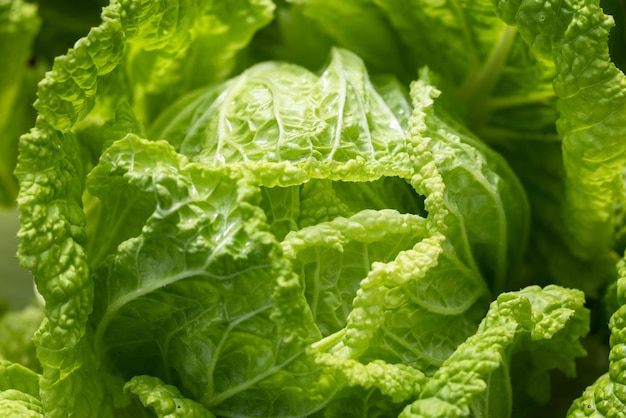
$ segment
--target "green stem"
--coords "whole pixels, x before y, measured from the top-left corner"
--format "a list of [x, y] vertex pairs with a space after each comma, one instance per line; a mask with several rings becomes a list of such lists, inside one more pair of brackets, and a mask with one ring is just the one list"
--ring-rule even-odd
[[499, 81], [510, 51], [517, 33], [516, 28], [509, 26], [505, 26], [494, 45], [488, 58], [481, 68], [467, 78], [460, 92], [461, 98], [469, 110], [468, 119], [471, 126], [480, 126], [484, 121], [488, 119], [489, 110], [484, 104], [492, 94], [494, 89]]

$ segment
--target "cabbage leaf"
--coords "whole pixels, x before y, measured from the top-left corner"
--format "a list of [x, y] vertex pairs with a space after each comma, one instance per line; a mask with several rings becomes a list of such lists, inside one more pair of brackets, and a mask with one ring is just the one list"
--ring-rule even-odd
[[[0, 317], [0, 333], [14, 336], [16, 345], [0, 344], [0, 410], [6, 416], [319, 417], [353, 416], [452, 417], [512, 416], [547, 398], [553, 370], [574, 376], [576, 359], [586, 354], [581, 340], [592, 326], [586, 298], [596, 298], [615, 277], [615, 263], [621, 242], [623, 187], [624, 74], [611, 62], [607, 43], [610, 20], [594, 1], [409, 1], [239, 0], [226, 2], [114, 0], [102, 10], [101, 22], [56, 61], [38, 85], [35, 126], [20, 138], [16, 176], [19, 181], [20, 263], [32, 272], [43, 306]], [[617, 282], [610, 371], [572, 405], [571, 416], [596, 408], [608, 416], [623, 406], [619, 388], [621, 279]]]

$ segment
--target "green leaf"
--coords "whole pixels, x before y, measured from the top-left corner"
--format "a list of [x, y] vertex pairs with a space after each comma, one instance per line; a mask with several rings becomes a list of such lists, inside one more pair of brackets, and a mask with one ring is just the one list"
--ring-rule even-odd
[[586, 354], [578, 339], [587, 332], [589, 312], [583, 307], [584, 299], [582, 292], [551, 286], [542, 289], [536, 286], [514, 292], [501, 294], [492, 304], [486, 317], [481, 323], [477, 332], [460, 345], [426, 384], [417, 401], [406, 407], [400, 417], [456, 417], [479, 416], [509, 416], [512, 410], [508, 371], [513, 354], [517, 351], [532, 350], [535, 345], [540, 346], [534, 351], [535, 365], [542, 372], [556, 367], [571, 374], [575, 369], [574, 358]]
[[210, 87], [202, 93], [194, 93], [163, 113], [148, 132], [149, 138], [166, 139], [183, 154], [194, 160], [210, 165], [251, 160], [270, 162], [288, 161], [297, 162], [311, 157], [317, 160], [345, 162], [359, 158], [368, 159], [385, 159], [385, 155], [394, 155], [406, 148], [402, 126], [397, 115], [388, 107], [371, 82], [362, 61], [350, 52], [333, 49], [331, 61], [320, 76], [301, 67], [290, 64], [269, 62], [257, 65], [218, 88]]
[[622, 173], [626, 155], [622, 139], [626, 118], [626, 77], [610, 60], [607, 41], [612, 19], [604, 14], [596, 1], [590, 2], [573, 1], [560, 3], [505, 1], [497, 1], [496, 5], [503, 19], [518, 27], [521, 35], [535, 53], [554, 62], [556, 73], [554, 88], [558, 98], [559, 120], [556, 126], [563, 140], [563, 159], [566, 177], [565, 203], [562, 209], [568, 236], [567, 245], [576, 255], [584, 259], [592, 259], [610, 253], [614, 240], [614, 231], [616, 220], [615, 202], [623, 200], [624, 192]]
[[[153, 209], [150, 196], [139, 190], [123, 187], [124, 181], [120, 183], [113, 180], [100, 182], [92, 180], [86, 185], [92, 194], [84, 196], [86, 216], [91, 220], [87, 226], [87, 235], [94, 238], [87, 241], [87, 249], [91, 268], [98, 268], [103, 261], [121, 242], [140, 233], [141, 228]], [[143, 135], [144, 131], [142, 124], [137, 120], [128, 103], [123, 102], [116, 112], [115, 119], [106, 123], [102, 128], [98, 128], [94, 136], [86, 139], [84, 130], [80, 143], [91, 148], [92, 160], [95, 164], [100, 157], [103, 150], [107, 148], [111, 143], [124, 137], [129, 134]], [[90, 173], [90, 179], [96, 178], [98, 174]], [[100, 200], [97, 196], [104, 196]]]
[[[148, 19], [135, 29], [131, 23], [126, 31], [133, 31], [136, 39], [127, 55], [128, 61], [127, 77], [131, 79], [132, 98], [136, 112], [147, 122], [160, 113], [170, 102], [179, 98], [182, 94], [224, 79], [230, 76], [235, 68], [239, 52], [248, 44], [256, 31], [269, 23], [273, 16], [274, 4], [269, 0], [248, 0], [199, 2], [194, 0], [168, 1], [162, 6], [153, 6]], [[133, 22], [129, 19], [122, 19], [122, 24]]]
[[403, 42], [409, 49], [409, 59], [413, 62], [415, 67], [427, 66], [458, 86], [464, 83], [473, 83], [481, 71], [487, 71], [490, 63], [489, 56], [497, 53], [497, 47], [500, 36], [506, 36], [505, 27], [492, 12], [491, 5], [488, 1], [461, 1], [453, 4], [415, 0], [406, 2], [400, 1], [384, 1], [373, 0], [388, 16]]
[[19, 258], [22, 265], [32, 271], [39, 292], [45, 301], [44, 319], [34, 338], [38, 357], [43, 370], [41, 384], [41, 399], [45, 412], [52, 417], [66, 415], [68, 410], [89, 415], [98, 411], [106, 417], [106, 407], [100, 404], [104, 399], [103, 380], [92, 378], [97, 369], [92, 355], [87, 328], [87, 318], [92, 308], [93, 284], [90, 280], [85, 251], [80, 243], [84, 241], [84, 215], [81, 209], [82, 180], [83, 174], [75, 138], [71, 134], [65, 135], [52, 131], [41, 121], [39, 126], [21, 138], [20, 145], [21, 152], [16, 173], [21, 187], [18, 202], [21, 213], [21, 221]]
[[[125, 403], [117, 397], [122, 388], [105, 372], [98, 374], [99, 362], [94, 356], [88, 317], [93, 308], [93, 285], [88, 254], [86, 250], [85, 213], [81, 210], [86, 171], [91, 167], [80, 139], [81, 128], [92, 129], [113, 116], [123, 101], [133, 103], [135, 113], [145, 113], [141, 96], [128, 87], [130, 74], [126, 72], [134, 56], [150, 50], [160, 50], [166, 56], [173, 57], [189, 39], [189, 29], [202, 23], [194, 12], [195, 2], [140, 3], [124, 1], [114, 2], [102, 11], [102, 24], [94, 28], [65, 55], [57, 58], [52, 69], [39, 84], [36, 106], [39, 113], [35, 128], [20, 140], [20, 158], [15, 172], [20, 184], [19, 204], [22, 224], [19, 255], [21, 263], [32, 271], [39, 291], [46, 302], [44, 321], [35, 336], [37, 355], [42, 366], [41, 399], [46, 415], [53, 417], [69, 414], [109, 416], [113, 408]], [[212, 9], [202, 9], [210, 14]]]
[[611, 317], [609, 322], [610, 336], [609, 371], [598, 378], [593, 384], [589, 385], [580, 398], [576, 399], [572, 404], [567, 414], [568, 418], [576, 418], [588, 416], [617, 417], [626, 411], [626, 377], [623, 372], [626, 355], [625, 339], [623, 330], [626, 323], [626, 258], [622, 258], [618, 265], [617, 298], [620, 307]]
[[[378, 389], [397, 403], [415, 397], [425, 376], [421, 369], [433, 371], [471, 332], [487, 289], [478, 271], [465, 265], [445, 240], [446, 200], [429, 141], [443, 141], [422, 136], [430, 128], [433, 88], [426, 86], [414, 93], [415, 112], [405, 134], [402, 113], [391, 110], [369, 81], [360, 59], [337, 49], [328, 68], [319, 76], [291, 65], [269, 63], [250, 69], [240, 77], [186, 98], [164, 114], [152, 136], [168, 138], [181, 153], [163, 141], [151, 142], [130, 135], [110, 146], [88, 178], [89, 192], [105, 200], [108, 193], [118, 197], [113, 201], [145, 207], [148, 218], [132, 237], [109, 249], [105, 264], [96, 273], [98, 296], [93, 320], [98, 354], [123, 375], [151, 374], [176, 385], [216, 414], [267, 414], [315, 412], [345, 384]], [[345, 111], [322, 124], [305, 118], [321, 104]], [[310, 383], [331, 368], [339, 372], [337, 383]], [[268, 79], [269, 70], [284, 72], [288, 90]], [[319, 89], [318, 94], [300, 95], [297, 89]], [[304, 350], [323, 335], [311, 354]], [[475, 159], [484, 154], [466, 144]], [[270, 105], [248, 106], [261, 99]], [[268, 114], [277, 101], [284, 104]], [[311, 135], [321, 126], [323, 135]], [[435, 327], [447, 330], [438, 336]], [[384, 374], [399, 377], [381, 380]]]
[[[297, 309], [298, 288], [289, 291], [289, 277], [279, 257], [278, 243], [263, 224], [263, 213], [257, 205], [261, 192], [236, 170], [216, 170], [189, 161], [164, 142], [150, 142], [130, 136], [114, 143], [104, 154], [100, 164], [90, 175], [90, 188], [93, 193], [108, 192], [107, 182], [114, 182], [117, 188], [137, 188], [151, 201], [153, 209], [140, 234], [122, 243], [96, 277], [98, 297], [94, 314], [95, 344], [100, 356], [127, 377], [148, 373], [173, 383], [214, 412], [240, 410], [245, 414], [273, 414], [280, 410], [305, 411], [317, 408], [305, 395], [292, 396], [303, 390], [312, 378], [305, 375], [301, 380], [291, 374], [296, 370], [309, 369], [308, 373], [315, 377], [315, 368], [304, 359], [304, 347], [299, 339], [309, 339], [316, 334], [312, 328], [306, 329], [306, 311]], [[281, 312], [281, 297], [289, 300], [291, 315]], [[259, 396], [256, 406], [242, 400]]]
[[204, 418], [214, 418], [215, 416], [199, 404], [189, 399], [185, 398], [175, 386], [167, 385], [157, 378], [149, 376], [136, 376], [125, 385], [125, 390], [139, 397], [142, 403], [152, 409], [158, 417], [169, 418], [181, 417]]
[[[433, 106], [425, 109], [427, 127], [425, 134], [433, 137], [429, 144], [434, 160], [446, 186], [444, 201], [449, 214], [446, 220], [448, 238], [460, 260], [487, 280], [492, 290], [497, 293], [506, 288], [525, 248], [529, 226], [529, 209], [525, 192], [509, 165], [495, 152], [450, 118], [435, 101]], [[426, 71], [422, 71], [420, 80], [413, 84], [412, 95], [437, 97], [440, 93], [431, 86], [431, 75]]]
[[353, 299], [362, 279], [367, 276], [374, 262], [389, 263], [405, 248], [410, 248], [427, 233], [426, 219], [410, 214], [404, 215], [388, 209], [378, 211], [368, 210], [361, 211], [348, 218], [339, 217], [291, 232], [282, 243], [283, 251], [287, 257], [294, 259], [293, 268], [305, 283], [305, 294], [317, 325], [324, 337], [345, 327], [348, 315], [352, 309]]
[[[344, 414], [350, 401], [356, 406], [351, 414], [378, 416], [435, 408], [442, 415], [510, 415], [512, 379], [536, 383], [543, 393], [550, 368], [571, 373], [587, 320], [580, 292], [551, 287], [500, 295], [482, 324], [476, 328], [494, 295], [514, 285], [528, 233], [529, 211], [525, 191], [506, 162], [474, 133], [514, 155], [517, 149], [529, 150], [528, 140], [559, 141], [553, 125], [557, 115], [551, 81], [566, 66], [532, 53], [525, 43], [532, 31], [507, 27], [484, 1], [447, 3], [350, 0], [345, 2], [244, 0], [225, 2], [119, 0], [104, 9], [101, 23], [56, 62], [39, 86], [37, 124], [20, 142], [21, 264], [31, 269], [45, 302], [44, 319], [34, 338], [43, 373], [37, 379], [40, 409], [48, 416], [177, 416], [330, 416]], [[541, 211], [542, 191], [556, 192], [536, 226], [558, 217], [551, 209], [569, 205], [561, 181], [533, 189], [533, 209]], [[331, 57], [319, 72], [299, 66], [289, 58], [313, 66], [328, 49]], [[423, 70], [408, 95], [403, 85], [424, 64], [442, 75]], [[273, 37], [286, 37], [298, 29], [308, 32], [270, 47]], [[527, 185], [538, 179], [530, 166], [520, 169]], [[553, 267], [570, 259], [567, 251], [555, 252]], [[265, 54], [292, 62], [255, 62]], [[553, 149], [535, 165], [559, 159]], [[560, 114], [581, 114], [577, 102]], [[27, 392], [6, 390], [13, 401]], [[564, 224], [553, 228], [565, 242]], [[586, 256], [596, 262], [609, 250]]]
[[44, 412], [39, 399], [39, 382], [40, 376], [31, 370], [19, 364], [4, 360], [0, 360], [0, 413], [4, 417], [43, 417]]
[[39, 381], [40, 375], [20, 364], [2, 359], [0, 362], [0, 392], [4, 392], [10, 390], [15, 390], [35, 398], [39, 398]]
[[44, 418], [44, 412], [40, 405], [39, 401], [34, 397], [19, 391], [12, 389], [0, 392], [0, 413], [3, 417], [12, 418]]
[[[144, 4], [140, 8], [130, 1], [115, 2], [103, 9], [101, 24], [93, 29], [63, 56], [57, 57], [52, 71], [48, 73], [40, 85], [40, 95], [35, 105], [41, 117], [56, 129], [64, 131], [85, 117], [96, 105], [96, 110], [109, 118], [122, 100], [133, 104], [135, 114], [148, 121], [174, 98], [198, 86], [225, 77], [233, 65], [235, 55], [258, 28], [267, 23], [274, 7], [268, 0], [245, 1], [237, 5], [237, 13], [221, 3], [198, 4], [192, 0], [172, 0], [164, 3]], [[218, 51], [221, 59], [208, 61], [203, 58], [207, 48], [215, 55]], [[182, 75], [206, 74], [201, 80], [193, 81]], [[124, 85], [126, 89], [120, 90], [119, 85]]]

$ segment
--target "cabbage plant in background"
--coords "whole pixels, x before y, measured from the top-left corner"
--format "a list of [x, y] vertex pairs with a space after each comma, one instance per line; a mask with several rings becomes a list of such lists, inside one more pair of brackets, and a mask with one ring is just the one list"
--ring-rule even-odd
[[[626, 78], [617, 66], [624, 54], [612, 52], [625, 44], [596, 0], [541, 1], [309, 0], [163, 1], [115, 0], [102, 9], [100, 20], [53, 64], [37, 86], [35, 125], [19, 139], [17, 202], [21, 220], [19, 260], [32, 274], [42, 303], [0, 317], [0, 376], [1, 416], [184, 417], [519, 417], [537, 413], [542, 403], [547, 414], [618, 416], [626, 407], [622, 368], [624, 300], [623, 221], [626, 114]], [[584, 392], [562, 394], [551, 387], [551, 377], [576, 374], [577, 368], [595, 373]], [[24, 24], [36, 30], [35, 12], [24, 5]]]
[[13, 1], [3, 1], [0, 5], [0, 49], [3, 55], [3, 69], [0, 76], [0, 120], [0, 179], [0, 205], [5, 206], [14, 205], [18, 187], [17, 182], [12, 173], [17, 159], [17, 140], [19, 135], [27, 131], [34, 121], [34, 111], [30, 108], [35, 96], [37, 80], [43, 75], [29, 68], [28, 64], [31, 54], [34, 38], [39, 29], [40, 23], [35, 6]]

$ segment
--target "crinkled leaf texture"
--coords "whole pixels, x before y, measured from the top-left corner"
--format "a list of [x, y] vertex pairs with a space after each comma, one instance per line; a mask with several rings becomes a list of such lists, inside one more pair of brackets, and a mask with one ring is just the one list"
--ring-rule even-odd
[[[489, 286], [499, 288], [521, 251], [528, 224], [524, 193], [504, 162], [437, 112], [432, 104], [439, 91], [428, 84], [428, 73], [412, 88], [412, 107], [401, 91], [389, 85], [374, 87], [358, 57], [336, 49], [327, 68], [318, 75], [284, 62], [256, 65], [235, 79], [185, 97], [155, 122], [147, 136], [163, 140], [154, 142], [131, 135], [112, 143], [88, 178], [88, 190], [104, 203], [108, 192], [149, 209], [138, 236], [122, 241], [96, 270], [96, 297], [94, 314], [95, 344], [100, 356], [128, 377], [150, 373], [175, 386], [217, 415], [311, 415], [338, 408], [337, 400], [367, 391], [377, 401], [363, 409], [393, 409], [419, 395], [429, 378], [473, 331], [489, 297]], [[472, 189], [475, 201], [464, 201], [460, 193]], [[121, 216], [138, 221], [124, 208]]]
[[[288, 8], [282, 9], [271, 26], [253, 41], [252, 47], [262, 56], [302, 63], [310, 68], [318, 50], [329, 50], [333, 44], [358, 53], [373, 74], [392, 73], [407, 81], [412, 80], [418, 67], [426, 65], [441, 78], [436, 84], [446, 93], [440, 102], [457, 120], [504, 155], [525, 187], [532, 207], [533, 219], [528, 258], [533, 269], [532, 280], [543, 283], [551, 282], [582, 289], [594, 298], [607, 282], [613, 279], [616, 256], [610, 253], [612, 218], [621, 226], [621, 207], [609, 209], [618, 214], [605, 218], [603, 240], [610, 243], [601, 251], [592, 239], [601, 231], [590, 227], [585, 250], [577, 244], [583, 231], [576, 228], [582, 217], [593, 218], [601, 215], [594, 210], [601, 200], [581, 198], [582, 194], [566, 184], [566, 177], [587, 176], [577, 163], [583, 145], [572, 158], [568, 175], [563, 164], [561, 141], [564, 131], [557, 132], [555, 122], [559, 118], [558, 99], [564, 93], [555, 91], [553, 85], [558, 72], [570, 71], [567, 59], [557, 68], [553, 60], [536, 52], [527, 42], [527, 28], [518, 29], [516, 25], [529, 25], [547, 33], [554, 22], [542, 18], [515, 21], [515, 5], [505, 23], [495, 14], [492, 0], [460, 0], [453, 3], [424, 0], [354, 0], [338, 2], [323, 0], [290, 0]], [[589, 45], [579, 42], [566, 59], [581, 57], [606, 57], [606, 28], [594, 33], [595, 41], [592, 54]], [[580, 18], [572, 18], [573, 23], [593, 13], [583, 6], [594, 1], [563, 4], [566, 9], [580, 9]], [[609, 136], [595, 135], [597, 142], [619, 137], [620, 123], [610, 123], [615, 132]], [[535, 16], [532, 7], [541, 7], [542, 2], [525, 2], [523, 8], [529, 17]], [[571, 198], [580, 200], [576, 207], [587, 204], [587, 210], [576, 210], [576, 220], [571, 215], [573, 206], [568, 203]], [[620, 184], [612, 169], [614, 197], [621, 195]], [[591, 100], [580, 100], [580, 115], [585, 114]], [[590, 175], [583, 192], [588, 195], [595, 186]], [[607, 165], [596, 164], [599, 176], [607, 176]], [[599, 14], [597, 20], [604, 27], [608, 22]], [[560, 2], [550, 2], [550, 7], [556, 9], [562, 6]], [[617, 108], [621, 99], [616, 97], [610, 108]], [[606, 202], [616, 202], [598, 190]], [[576, 113], [568, 111], [563, 120]], [[609, 96], [598, 92], [603, 101]], [[617, 86], [607, 79], [604, 84]], [[616, 159], [625, 153], [615, 152]], [[599, 279], [589, 281], [590, 274]]]
[[13, 418], [25, 417], [32, 418], [42, 418], [44, 415], [44, 409], [41, 404], [39, 397], [39, 375], [22, 365], [5, 360], [0, 360], [0, 413], [2, 417]]
[[150, 407], [158, 417], [170, 418], [183, 417], [200, 418], [212, 418], [216, 417], [199, 404], [183, 397], [175, 386], [166, 385], [156, 377], [148, 376], [135, 376], [125, 386], [126, 390], [138, 396], [143, 404]]
[[562, 154], [565, 178], [565, 190], [561, 207], [565, 231], [559, 231], [567, 237], [566, 242], [570, 250], [580, 258], [594, 262], [600, 259], [606, 265], [615, 262], [612, 252], [616, 236], [616, 228], [623, 224], [621, 207], [625, 194], [623, 176], [623, 168], [626, 162], [626, 146], [623, 140], [626, 123], [626, 77], [611, 61], [608, 48], [609, 29], [613, 24], [612, 18], [604, 14], [597, 1], [576, 1], [554, 2], [532, 1], [495, 1], [496, 7], [503, 20], [517, 26], [523, 39], [529, 44], [535, 54], [554, 63], [556, 74], [553, 85], [558, 101], [559, 118], [556, 126], [562, 139]]
[[589, 386], [579, 398], [573, 403], [568, 412], [568, 417], [577, 418], [589, 416], [596, 417], [616, 417], [623, 416], [626, 412], [626, 377], [624, 373], [624, 364], [626, 360], [626, 334], [624, 330], [626, 322], [626, 256], [618, 263], [617, 301], [620, 306], [610, 319], [609, 326], [611, 334], [610, 338], [609, 371], [597, 379], [595, 383]]
[[468, 338], [447, 360], [424, 387], [419, 399], [406, 408], [400, 417], [457, 417], [510, 416], [512, 410], [510, 380], [508, 373], [513, 355], [529, 349], [534, 351], [534, 368], [544, 372], [552, 368], [558, 368], [571, 375], [575, 370], [574, 358], [586, 354], [579, 340], [588, 332], [588, 312], [584, 306], [584, 296], [582, 292], [551, 285], [543, 289], [536, 286], [528, 287], [518, 292], [501, 294], [492, 304], [489, 311], [475, 334]]
[[[110, 145], [88, 178], [89, 191], [104, 201], [109, 190], [146, 201], [153, 208], [137, 236], [123, 241], [96, 271], [96, 297], [93, 321], [96, 349], [127, 377], [150, 373], [176, 385], [218, 415], [309, 415], [323, 406], [342, 385], [319, 364], [305, 349], [325, 334], [340, 332], [351, 320], [358, 339], [371, 339], [376, 328], [368, 326], [369, 308], [360, 309], [354, 299], [367, 275], [391, 261], [409, 280], [414, 264], [426, 272], [441, 250], [444, 208], [434, 163], [416, 164], [406, 145], [406, 134], [397, 118], [367, 79], [363, 66], [355, 56], [337, 51], [326, 73], [320, 77], [293, 66], [269, 64], [256, 67], [229, 83], [219, 96], [229, 98], [252, 91], [277, 109], [257, 116], [259, 122], [235, 128], [237, 121], [251, 120], [245, 108], [229, 107], [231, 99], [215, 104], [205, 99], [209, 110], [230, 119], [213, 122], [203, 106], [184, 107], [182, 116], [166, 114], [179, 122], [190, 110], [203, 123], [192, 121], [198, 134], [191, 152], [172, 133], [177, 128], [166, 124], [163, 133], [150, 136], [166, 138], [181, 148], [189, 159], [164, 141], [150, 142], [131, 135]], [[477, 289], [464, 285], [455, 306], [438, 306], [459, 316], [487, 289], [477, 274], [465, 269], [470, 281], [477, 281]], [[329, 123], [303, 125], [298, 118], [321, 107], [320, 100], [340, 111], [328, 111]], [[273, 83], [263, 72], [280, 73], [287, 87], [294, 71], [301, 89], [327, 89], [307, 96]], [[376, 193], [382, 180], [395, 185], [401, 193], [391, 210]], [[443, 359], [434, 346], [414, 352], [415, 361], [428, 366]], [[463, 336], [455, 336], [453, 340], [437, 340], [450, 352]], [[370, 126], [367, 117], [374, 113], [381, 122]], [[422, 372], [402, 365], [411, 377]], [[276, 102], [291, 100], [296, 103], [277, 108]], [[460, 317], [456, 329], [470, 323]], [[354, 192], [363, 194], [363, 199], [350, 199]], [[430, 197], [423, 201], [413, 188]], [[430, 315], [419, 319], [427, 328]], [[265, 96], [268, 86], [273, 88], [274, 96]], [[278, 112], [297, 112], [283, 118]], [[265, 125], [267, 132], [250, 129]], [[239, 139], [259, 135], [254, 141]], [[419, 212], [401, 214], [398, 209]]]
[[[100, 367], [92, 347], [92, 331], [87, 321], [94, 304], [90, 259], [86, 250], [86, 217], [83, 208], [83, 196], [86, 174], [109, 139], [104, 135], [103, 122], [112, 120], [121, 102], [134, 103], [133, 113], [148, 121], [151, 113], [160, 111], [147, 104], [168, 103], [167, 95], [185, 91], [178, 70], [184, 61], [191, 72], [197, 62], [184, 46], [203, 35], [203, 28], [215, 29], [221, 15], [235, 19], [222, 25], [219, 32], [224, 37], [210, 48], [222, 48], [224, 60], [217, 67], [224, 68], [232, 64], [233, 55], [244, 46], [246, 39], [269, 18], [273, 6], [270, 1], [242, 2], [237, 8], [243, 13], [237, 17], [209, 4], [190, 1], [143, 2], [127, 0], [112, 3], [102, 11], [102, 24], [94, 28], [65, 55], [57, 58], [52, 69], [38, 85], [37, 115], [36, 126], [20, 139], [20, 156], [15, 172], [20, 184], [18, 203], [21, 213], [20, 262], [32, 271], [39, 291], [46, 303], [44, 320], [34, 339], [43, 371], [40, 384], [41, 402], [47, 416], [111, 416], [114, 408], [123, 408], [128, 402], [122, 394], [122, 383]], [[229, 37], [232, 26], [237, 26], [238, 39]], [[138, 77], [138, 67], [146, 77]], [[207, 56], [200, 49], [197, 56]], [[206, 25], [213, 17], [215, 24]]]
[[[549, 346], [580, 335], [586, 319], [576, 292], [529, 289], [516, 296], [502, 296], [480, 327], [476, 328], [494, 295], [506, 287], [522, 252], [528, 228], [528, 207], [523, 190], [503, 159], [454, 122], [435, 100], [440, 94], [426, 69], [412, 86], [409, 99], [397, 81], [372, 82], [361, 59], [346, 50], [333, 49], [327, 65], [318, 73], [285, 62], [264, 62], [227, 80], [253, 33], [270, 20], [274, 6], [270, 1], [208, 2], [168, 1], [116, 1], [103, 10], [103, 22], [60, 59], [39, 85], [37, 126], [21, 139], [17, 175], [20, 181], [21, 263], [32, 270], [38, 289], [45, 301], [44, 320], [34, 339], [43, 373], [38, 377], [40, 405], [46, 416], [261, 416], [331, 416], [345, 412], [344, 404], [357, 402], [352, 414], [388, 415], [437, 390], [446, 369], [464, 370], [464, 349], [487, 344], [495, 333], [503, 347]], [[506, 386], [506, 360], [471, 376], [466, 392], [475, 397], [479, 409], [505, 411], [509, 409], [483, 394], [487, 376], [497, 388]], [[552, 367], [567, 368], [580, 351], [571, 340], [570, 349], [535, 366], [542, 372]], [[465, 389], [449, 401], [465, 412]], [[558, 293], [566, 306], [552, 306], [551, 293]]]

